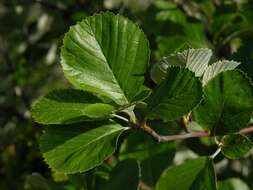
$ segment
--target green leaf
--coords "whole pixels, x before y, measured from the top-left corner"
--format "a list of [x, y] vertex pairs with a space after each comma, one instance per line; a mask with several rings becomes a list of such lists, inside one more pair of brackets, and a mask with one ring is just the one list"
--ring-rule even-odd
[[117, 140], [119, 136], [123, 131], [128, 129], [123, 127], [118, 124], [111, 122], [103, 122], [99, 123], [99, 122], [94, 123], [90, 122], [88, 123], [82, 123], [74, 125], [67, 125], [51, 127], [48, 127], [45, 132], [42, 136], [40, 140], [40, 148], [46, 161], [49, 165], [51, 167], [58, 171], [66, 173], [70, 173], [83, 172], [93, 168], [101, 164], [107, 158], [114, 153], [116, 146]]
[[142, 86], [140, 89], [140, 92], [136, 95], [138, 96], [134, 97], [133, 102], [138, 102], [139, 100], [139, 102], [146, 99], [147, 98], [148, 98], [151, 93], [151, 89], [147, 88], [146, 86]]
[[137, 161], [132, 159], [128, 159], [130, 160], [125, 160], [118, 163], [115, 168], [111, 171], [110, 176], [110, 178], [108, 184], [102, 189], [109, 190], [136, 190], [138, 189], [140, 173], [139, 165]]
[[208, 63], [212, 55], [212, 51], [208, 49], [204, 48], [199, 48], [201, 49], [192, 49], [186, 50], [182, 52], [174, 54], [172, 54], [169, 56], [163, 58], [162, 61], [154, 66], [151, 71], [151, 77], [156, 83], [160, 83], [166, 76], [167, 68], [171, 66], [176, 66], [185, 67], [189, 69], [191, 71], [195, 73], [195, 76], [202, 76], [207, 68], [208, 67]]
[[162, 0], [157, 0], [153, 2], [154, 6], [159, 9], [166, 10], [174, 9], [177, 8], [177, 5], [174, 3]]
[[239, 62], [223, 60], [224, 61], [219, 61], [214, 63], [211, 65], [209, 65], [204, 74], [202, 79], [203, 85], [205, 85], [212, 79], [220, 73], [223, 72], [230, 70], [234, 70], [236, 67], [240, 65], [240, 63]]
[[194, 160], [190, 160], [180, 165], [167, 169], [162, 175], [158, 181], [156, 185], [156, 190], [181, 189], [179, 190], [215, 190], [217, 189], [216, 184], [216, 179], [215, 172], [213, 166], [212, 160], [208, 158], [204, 157], [201, 157]]
[[186, 17], [184, 13], [184, 12], [179, 9], [174, 9], [176, 10], [164, 10], [157, 13], [156, 17], [157, 21], [163, 21], [163, 22], [168, 20], [172, 22], [184, 25], [186, 22]]
[[231, 135], [227, 135], [222, 138], [222, 145], [221, 150], [222, 152], [227, 158], [232, 159], [238, 159], [242, 157], [250, 151], [253, 146], [253, 144], [247, 136], [240, 134], [229, 134]]
[[44, 178], [41, 174], [37, 173], [32, 173], [32, 174], [27, 176], [25, 181], [24, 188], [27, 190], [35, 190], [33, 189], [42, 190], [49, 190], [51, 189], [49, 184], [48, 180]]
[[147, 117], [150, 119], [161, 119], [165, 121], [175, 120], [176, 119], [191, 111], [200, 101], [202, 98], [202, 88], [201, 83], [198, 78], [196, 78], [192, 72], [187, 69], [176, 67], [169, 67], [167, 71], [167, 75], [165, 80], [156, 88], [150, 96], [148, 100], [148, 113]]
[[137, 25], [122, 16], [107, 12], [88, 17], [72, 27], [66, 34], [64, 38], [64, 44], [61, 50], [61, 62], [65, 76], [76, 87], [96, 94], [100, 96], [106, 97], [116, 102], [117, 104], [122, 105], [128, 104], [138, 93], [144, 81], [144, 75], [148, 66], [150, 50], [148, 42], [144, 34]]
[[223, 181], [219, 182], [218, 183], [218, 190], [250, 190], [250, 189], [245, 182], [244, 183], [241, 179], [237, 178], [230, 178]]
[[253, 89], [251, 84], [249, 80], [246, 75], [241, 72], [236, 70], [237, 71], [227, 71], [218, 75], [205, 86], [204, 90], [205, 94], [205, 98], [201, 103], [195, 110], [193, 114], [195, 119], [204, 129], [212, 131], [217, 135], [224, 135], [228, 133], [232, 133], [237, 132], [241, 129], [247, 126], [251, 116], [253, 108]]
[[46, 124], [60, 124], [73, 123], [82, 121], [102, 119], [108, 118], [113, 111], [114, 107], [110, 105], [102, 103], [98, 98], [88, 93], [81, 90], [68, 89], [62, 90], [54, 90], [38, 100], [32, 107], [32, 115], [35, 121], [39, 123]]
[[135, 131], [129, 135], [126, 139], [121, 146], [120, 151], [119, 158], [120, 160], [129, 159], [136, 159], [140, 162], [141, 170], [141, 178], [147, 185], [154, 186], [157, 180], [161, 174], [164, 170], [166, 168], [172, 163], [175, 153], [175, 146], [174, 142], [158, 143], [156, 142], [149, 136], [140, 131]]

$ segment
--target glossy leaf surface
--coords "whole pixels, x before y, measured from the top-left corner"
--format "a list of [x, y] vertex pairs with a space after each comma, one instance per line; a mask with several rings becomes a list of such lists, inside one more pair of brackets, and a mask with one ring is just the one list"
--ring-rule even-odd
[[122, 105], [128, 104], [138, 93], [144, 81], [144, 76], [149, 60], [149, 47], [147, 39], [141, 29], [135, 24], [129, 20], [119, 15], [114, 15], [113, 13], [105, 12], [89, 17], [72, 27], [66, 34], [64, 38], [64, 44], [61, 51], [61, 63], [66, 77], [76, 87], [96, 94], [103, 97], [106, 97], [116, 102], [117, 104]]

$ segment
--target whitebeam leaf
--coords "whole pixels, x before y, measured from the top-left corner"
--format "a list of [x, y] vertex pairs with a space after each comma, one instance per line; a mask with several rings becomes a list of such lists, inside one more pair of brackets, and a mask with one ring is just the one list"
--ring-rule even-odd
[[108, 104], [105, 104], [95, 96], [81, 90], [71, 89], [63, 89], [59, 90], [54, 90], [49, 93], [35, 102], [32, 107], [32, 116], [35, 121], [42, 124], [65, 124], [74, 123], [82, 121], [87, 121], [103, 119], [109, 118], [109, 117], [114, 110], [114, 107]]
[[200, 80], [194, 76], [194, 73], [185, 68], [173, 67], [169, 67], [167, 71], [167, 75], [165, 80], [156, 88], [150, 96], [148, 100], [148, 113], [147, 117], [150, 119], [161, 119], [165, 121], [169, 121], [177, 119], [185, 114], [189, 112], [201, 101], [202, 97], [202, 88]]
[[203, 101], [199, 105], [193, 112], [193, 116], [194, 120], [198, 122], [201, 126], [201, 127], [214, 133], [217, 135], [225, 135], [231, 133], [239, 132], [242, 128], [246, 127], [249, 121], [252, 114], [253, 106], [253, 88], [251, 82], [245, 73], [237, 70], [233, 70], [220, 73], [214, 78], [204, 87], [204, 93], [205, 95]]
[[120, 105], [125, 105], [132, 101], [139, 93], [144, 81], [144, 76], [149, 60], [149, 55], [150, 53], [148, 41], [145, 35], [137, 25], [122, 16], [107, 12], [89, 17], [75, 25], [66, 33], [61, 51], [61, 62], [65, 76], [75, 87], [94, 93], [100, 96], [108, 98]]
[[112, 122], [98, 122], [94, 123], [88, 122], [90, 123], [81, 123], [74, 125], [67, 125], [51, 127], [48, 127], [45, 132], [42, 136], [40, 140], [40, 148], [46, 161], [50, 167], [58, 171], [66, 173], [70, 173], [83, 172], [93, 168], [99, 165], [106, 159], [113, 154], [116, 148], [117, 140], [119, 136], [122, 132], [128, 128], [120, 126], [119, 124]]
[[162, 174], [156, 185], [156, 190], [172, 190], [176, 189], [181, 190], [215, 190], [217, 189], [216, 178], [214, 169], [213, 162], [210, 158], [202, 157], [193, 160], [189, 160], [184, 163], [180, 165], [175, 166], [168, 169]]
[[222, 141], [221, 151], [227, 158], [232, 159], [238, 159], [242, 157], [246, 154], [252, 149], [253, 145], [253, 144], [250, 139], [246, 136], [245, 135], [236, 133], [236, 134], [225, 135], [222, 139], [221, 143]]

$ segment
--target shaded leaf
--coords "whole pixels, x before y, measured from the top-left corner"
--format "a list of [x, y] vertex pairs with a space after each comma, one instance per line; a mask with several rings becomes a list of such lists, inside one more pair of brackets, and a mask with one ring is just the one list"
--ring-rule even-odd
[[227, 135], [222, 138], [222, 145], [221, 150], [222, 152], [227, 158], [232, 159], [238, 159], [242, 157], [250, 151], [253, 146], [253, 144], [247, 136], [240, 134], [229, 134], [231, 135]]
[[46, 161], [49, 165], [51, 167], [58, 171], [66, 173], [70, 173], [83, 172], [93, 168], [99, 165], [115, 151], [117, 141], [118, 137], [126, 128], [122, 127], [118, 124], [111, 122], [100, 122], [93, 123], [82, 123], [74, 125], [67, 125], [62, 126], [48, 127], [45, 132], [42, 136], [40, 140], [40, 148]]
[[121, 146], [119, 158], [120, 160], [129, 159], [136, 159], [140, 162], [141, 170], [141, 177], [144, 182], [150, 186], [154, 186], [157, 180], [161, 174], [164, 170], [166, 168], [172, 163], [175, 153], [175, 146], [174, 142], [159, 143], [155, 142], [152, 138], [142, 132], [136, 131], [129, 135]]
[[129, 20], [119, 15], [114, 15], [113, 13], [105, 12], [89, 17], [72, 27], [66, 34], [64, 38], [64, 44], [61, 51], [61, 62], [65, 75], [70, 82], [75, 86], [89, 92], [96, 93], [97, 95], [106, 97], [116, 102], [117, 104], [122, 105], [128, 104], [138, 93], [144, 81], [144, 76], [149, 60], [149, 47], [148, 42], [143, 32], [139, 28], [138, 26]]
[[159, 9], [166, 10], [170, 9], [174, 9], [177, 8], [177, 5], [174, 3], [162, 0], [157, 0], [153, 2], [154, 6], [158, 8]]
[[149, 87], [143, 86], [140, 88], [140, 92], [135, 96], [137, 97], [134, 97], [133, 102], [136, 102], [144, 100], [149, 97], [149, 96], [151, 93], [151, 89], [147, 88]]
[[49, 184], [48, 180], [44, 178], [41, 174], [37, 173], [32, 173], [31, 175], [27, 176], [25, 181], [24, 188], [27, 190], [35, 190], [33, 189], [40, 190], [47, 190], [51, 189]]
[[196, 159], [187, 161], [181, 165], [175, 166], [166, 170], [162, 175], [158, 181], [156, 185], [156, 190], [181, 189], [179, 190], [213, 190], [217, 189], [216, 184], [216, 178], [214, 170], [212, 161], [208, 158], [204, 157], [201, 157]]
[[177, 9], [173, 10], [164, 10], [157, 13], [156, 18], [159, 21], [163, 21], [163, 22], [168, 20], [172, 22], [184, 25], [186, 22], [186, 17], [184, 13], [180, 9]]
[[176, 67], [169, 67], [167, 71], [167, 75], [165, 80], [156, 88], [150, 96], [148, 100], [148, 113], [147, 117], [150, 119], [161, 119], [165, 121], [175, 120], [176, 119], [191, 111], [200, 101], [202, 98], [202, 88], [201, 83], [198, 78], [196, 78], [192, 72], [187, 69]]
[[108, 117], [113, 112], [114, 108], [113, 106], [104, 103], [96, 97], [88, 93], [81, 90], [66, 89], [64, 90], [54, 90], [38, 100], [32, 107], [32, 115], [35, 121], [39, 123], [46, 124], [54, 124], [73, 123], [83, 121], [100, 119], [104, 119]]
[[125, 160], [118, 163], [115, 168], [111, 171], [110, 176], [109, 182], [108, 183], [105, 187], [106, 190], [136, 190], [138, 189], [140, 173], [139, 165], [137, 161], [132, 159], [130, 160]]
[[204, 99], [199, 106], [195, 109], [194, 114], [195, 119], [204, 129], [213, 131], [217, 135], [223, 135], [229, 133], [237, 132], [241, 129], [245, 127], [249, 121], [252, 113], [253, 107], [253, 89], [251, 84], [249, 80], [246, 75], [239, 71], [227, 71], [218, 75], [206, 85], [204, 89], [205, 95]]

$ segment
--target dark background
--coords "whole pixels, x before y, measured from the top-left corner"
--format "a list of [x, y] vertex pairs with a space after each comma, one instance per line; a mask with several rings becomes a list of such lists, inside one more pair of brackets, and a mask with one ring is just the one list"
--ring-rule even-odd
[[[56, 189], [83, 189], [77, 186], [73, 187], [69, 185], [78, 178], [52, 172], [44, 162], [38, 147], [38, 139], [42, 131], [43, 127], [33, 122], [31, 118], [30, 108], [33, 101], [38, 97], [55, 88], [66, 88], [70, 86], [65, 80], [59, 64], [59, 53], [64, 33], [68, 31], [69, 26], [97, 12], [109, 10], [123, 15], [138, 23], [149, 39], [152, 52], [151, 59], [151, 64], [157, 62], [161, 57], [182, 49], [205, 47], [212, 49], [215, 54], [214, 58], [234, 60], [242, 62], [241, 68], [251, 77], [253, 77], [253, 2], [249, 0], [224, 0], [196, 0], [192, 1], [182, 0], [168, 1], [144, 0], [42, 0], [0, 0], [0, 186], [0, 190], [25, 189], [53, 189], [46, 184], [53, 182], [59, 185]], [[253, 174], [252, 165], [253, 153], [246, 159], [235, 161], [219, 160], [218, 176], [219, 180], [231, 177], [240, 177], [253, 189], [252, 178]], [[187, 148], [201, 155], [202, 150], [194, 140], [185, 142]]]

